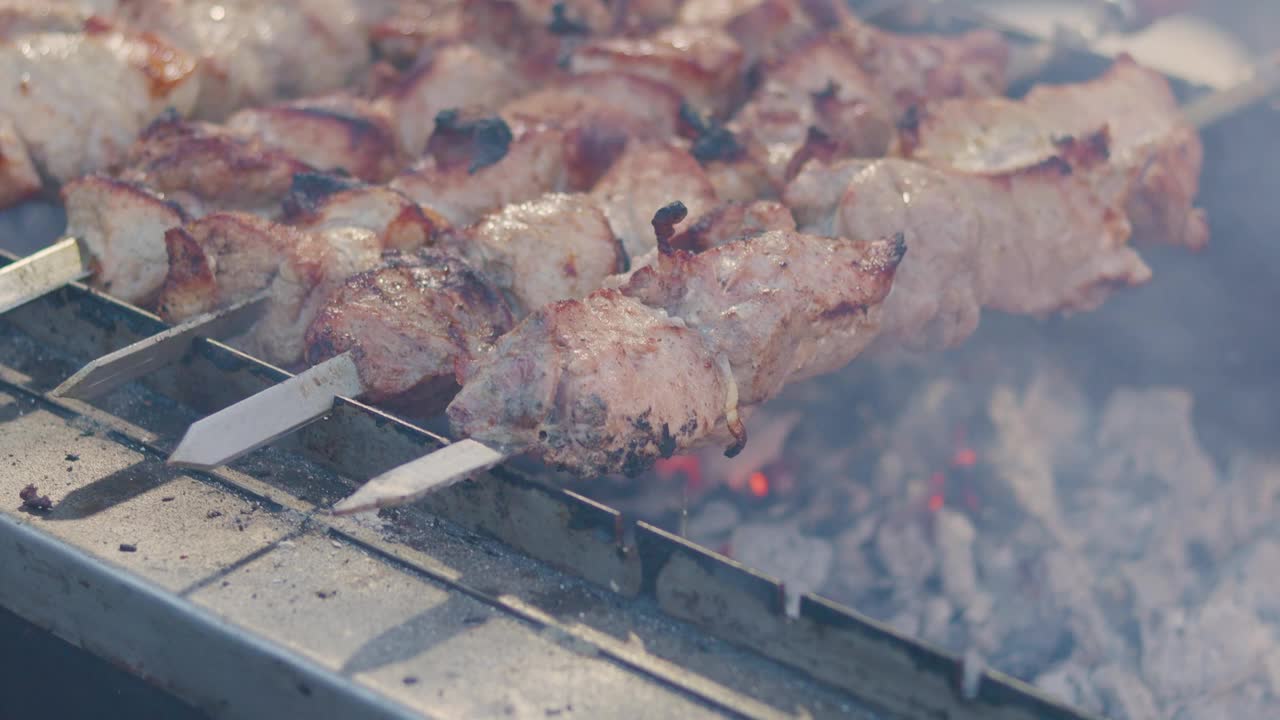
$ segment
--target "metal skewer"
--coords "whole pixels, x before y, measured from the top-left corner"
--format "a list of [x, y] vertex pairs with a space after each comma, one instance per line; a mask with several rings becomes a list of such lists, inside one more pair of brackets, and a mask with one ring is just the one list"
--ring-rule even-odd
[[[332, 506], [333, 514], [343, 515], [389, 507], [407, 503], [502, 463], [510, 456], [471, 439], [464, 439], [435, 452], [392, 469], [369, 480], [357, 492]], [[1230, 89], [1210, 93], [1183, 106], [1186, 117], [1199, 128], [1203, 128], [1229, 115], [1264, 99], [1280, 90], [1280, 55], [1259, 67], [1253, 79]]]
[[68, 237], [59, 240], [50, 246], [0, 269], [0, 315], [67, 284], [85, 278], [90, 274], [89, 255], [76, 239]]
[[219, 338], [233, 337], [249, 329], [258, 318], [268, 296], [265, 291], [216, 312], [199, 315], [169, 329], [93, 360], [52, 391], [55, 396], [86, 400], [102, 395], [182, 357], [198, 337]]

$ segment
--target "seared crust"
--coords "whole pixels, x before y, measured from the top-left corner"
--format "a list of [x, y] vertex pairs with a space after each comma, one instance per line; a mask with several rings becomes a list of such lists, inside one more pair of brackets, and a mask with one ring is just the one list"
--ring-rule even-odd
[[401, 152], [395, 130], [390, 120], [378, 107], [367, 101], [339, 95], [239, 111], [228, 119], [226, 126], [230, 130], [253, 136], [267, 145], [285, 152], [309, 166], [323, 170], [343, 170], [358, 178], [371, 182], [385, 182], [407, 163], [408, 156]]
[[365, 185], [341, 176], [321, 173], [305, 173], [294, 176], [291, 190], [283, 205], [285, 222], [306, 230], [323, 230], [347, 227], [364, 228], [377, 234], [381, 248], [408, 251], [429, 243], [448, 226], [444, 219], [419, 206], [401, 193], [389, 187]]
[[101, 175], [90, 175], [73, 180], [62, 187], [61, 196], [67, 215], [67, 234], [80, 240], [92, 256], [93, 283], [105, 291], [129, 302], [146, 305], [162, 287], [168, 267], [165, 233], [187, 220], [180, 207], [142, 186]]
[[251, 214], [236, 212], [218, 212], [167, 231], [164, 238], [168, 257], [168, 271], [157, 302], [159, 314], [169, 322], [178, 322], [247, 297], [267, 286], [276, 274], [285, 254], [308, 243], [306, 235], [294, 229]]
[[156, 120], [140, 136], [130, 149], [119, 173], [121, 178], [153, 188], [180, 203], [190, 214], [198, 216], [217, 209], [240, 209], [271, 213], [289, 191], [294, 174], [315, 170], [284, 151], [270, 146], [255, 137], [233, 132], [225, 127], [206, 123], [185, 121], [170, 112]]
[[1088, 136], [1106, 127], [1110, 140], [1110, 163], [1139, 170], [1139, 183], [1127, 207], [1137, 240], [1180, 245], [1199, 250], [1208, 242], [1208, 230], [1203, 211], [1194, 207], [1204, 151], [1198, 132], [1185, 121], [1166, 78], [1123, 55], [1101, 76], [1084, 84], [1036, 86], [1022, 101], [996, 97], [949, 100], [925, 104], [912, 114], [902, 133], [902, 152], [923, 161], [971, 172], [1004, 171], [1056, 154], [1062, 138]]
[[722, 203], [700, 217], [670, 240], [671, 247], [698, 253], [736, 241], [754, 238], [773, 230], [796, 231], [796, 224], [789, 208], [779, 202], [762, 200], [751, 202], [730, 202]]
[[473, 357], [486, 351], [513, 323], [507, 302], [467, 263], [453, 254], [424, 249], [414, 254], [389, 256], [383, 267], [355, 275], [338, 288], [314, 320], [306, 335], [306, 360], [311, 365], [350, 350], [358, 366], [367, 397], [375, 401], [393, 397], [420, 385], [435, 385], [455, 377], [455, 368], [461, 368]]

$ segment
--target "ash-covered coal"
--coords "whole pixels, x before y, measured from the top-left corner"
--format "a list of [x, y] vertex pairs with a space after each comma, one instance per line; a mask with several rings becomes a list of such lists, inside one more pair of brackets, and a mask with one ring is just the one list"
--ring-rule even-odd
[[971, 655], [1083, 708], [1123, 720], [1270, 717], [1280, 706], [1280, 597], [1268, 587], [1280, 571], [1280, 528], [1273, 523], [1280, 486], [1280, 457], [1243, 444], [1207, 451], [1197, 427], [1196, 396], [1186, 387], [1113, 385], [1104, 389], [1042, 348], [1011, 356], [981, 344], [912, 366], [865, 366], [795, 388], [748, 425], [764, 441], [744, 460], [726, 460], [713, 451], [664, 463], [647, 482], [618, 485], [605, 499], [804, 590], [813, 589], [925, 641]]

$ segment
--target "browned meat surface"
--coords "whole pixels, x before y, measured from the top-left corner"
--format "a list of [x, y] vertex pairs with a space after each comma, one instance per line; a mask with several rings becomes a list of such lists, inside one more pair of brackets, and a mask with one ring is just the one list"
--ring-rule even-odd
[[676, 145], [632, 142], [591, 191], [603, 208], [614, 231], [621, 240], [629, 257], [636, 258], [644, 255], [656, 247], [651, 221], [655, 211], [674, 201], [683, 202], [691, 216], [698, 217], [717, 203], [715, 190], [706, 173], [693, 156]]
[[267, 146], [281, 150], [310, 166], [322, 170], [343, 170], [358, 178], [371, 182], [386, 182], [409, 161], [407, 154], [402, 152], [392, 120], [380, 108], [367, 101], [344, 95], [333, 95], [238, 111], [227, 120], [226, 128], [256, 138]]
[[773, 230], [796, 231], [796, 224], [789, 208], [776, 201], [761, 200], [750, 202], [730, 202], [719, 205], [695, 220], [672, 239], [671, 244], [674, 248], [700, 252], [738, 240], [753, 238]]
[[519, 450], [535, 447], [546, 463], [570, 465], [583, 474], [641, 470], [659, 457], [668, 456], [699, 438], [726, 433], [723, 419], [731, 381], [701, 334], [663, 312], [613, 290], [601, 290], [584, 299], [556, 303], [536, 311], [498, 341], [494, 350], [479, 361], [448, 410], [451, 423], [459, 433], [499, 447]]
[[517, 317], [522, 317], [533, 309], [558, 300], [581, 297], [599, 287], [605, 278], [623, 269], [623, 251], [604, 214], [588, 195], [553, 193], [529, 202], [509, 205], [458, 234], [450, 244], [508, 298]]
[[1116, 61], [1104, 76], [1081, 84], [1035, 87], [1022, 101], [1004, 98], [956, 99], [923, 105], [903, 134], [903, 153], [925, 162], [971, 172], [1001, 172], [1056, 154], [1056, 143], [1063, 137], [1088, 135], [1106, 127], [1110, 136], [1110, 163], [1139, 171], [1138, 185], [1126, 208], [1138, 240], [1203, 248], [1209, 237], [1204, 211], [1193, 207], [1204, 153], [1197, 130], [1184, 119], [1165, 77], [1142, 67], [1126, 56]]
[[117, 17], [123, 24], [161, 36], [199, 58], [200, 93], [194, 112], [200, 118], [221, 119], [237, 109], [287, 98], [330, 92], [350, 83], [370, 61], [365, 29], [392, 8], [382, 0], [292, 0], [288, 2], [261, 2], [257, 0], [151, 0], [121, 4]]
[[422, 154], [433, 131], [437, 115], [445, 110], [463, 108], [472, 111], [494, 111], [528, 89], [517, 68], [505, 57], [472, 44], [452, 43], [434, 49], [381, 94], [378, 101], [386, 115], [394, 119], [400, 146], [412, 158]]
[[660, 81], [677, 90], [702, 112], [721, 117], [728, 113], [743, 92], [744, 53], [732, 37], [722, 30], [711, 26], [686, 26], [674, 25], [642, 38], [620, 37], [589, 40], [573, 52], [570, 69], [575, 73], [607, 71], [627, 72]]
[[995, 31], [982, 30], [956, 35], [906, 35], [890, 33], [858, 20], [837, 0], [801, 0], [819, 26], [829, 28], [832, 35], [879, 86], [880, 95], [893, 103], [899, 115], [923, 100], [949, 97], [999, 95], [1004, 92], [1010, 53], [1007, 41]]
[[96, 286], [128, 302], [146, 304], [155, 296], [163, 284], [168, 266], [164, 233], [186, 221], [185, 215], [178, 206], [144, 187], [101, 175], [89, 175], [62, 185], [61, 196], [67, 215], [67, 234], [79, 239], [92, 256], [93, 282]]
[[776, 394], [788, 382], [835, 370], [857, 357], [878, 332], [881, 301], [888, 295], [896, 268], [906, 248], [903, 242], [867, 242], [807, 235], [792, 231], [770, 231], [756, 237], [721, 245], [697, 255], [682, 251], [660, 256], [655, 263], [636, 272], [620, 291], [684, 321], [686, 325], [701, 332], [714, 353], [728, 360], [738, 388], [738, 402], [745, 406], [761, 403]]
[[499, 120], [487, 118], [479, 121], [455, 124], [451, 119], [433, 135], [433, 142], [439, 141], [440, 147], [409, 170], [394, 179], [390, 185], [421, 205], [441, 215], [453, 226], [466, 226], [479, 220], [483, 215], [509, 204], [531, 200], [545, 193], [569, 189], [565, 132], [553, 129], [530, 130], [513, 137], [509, 128]]
[[168, 114], [149, 126], [132, 146], [122, 164], [119, 177], [157, 190], [180, 204], [191, 214], [197, 216], [219, 209], [239, 209], [272, 215], [289, 190], [294, 174], [314, 169], [286, 152], [268, 145], [256, 137], [234, 132], [222, 126], [207, 123], [185, 121], [173, 114]]
[[768, 63], [779, 60], [817, 32], [809, 17], [794, 0], [686, 0], [681, 7], [678, 21], [687, 25], [713, 25], [725, 29], [745, 51], [748, 62], [762, 61]]
[[804, 45], [788, 55], [778, 66], [764, 70], [762, 83], [729, 127], [751, 147], [759, 147], [762, 152], [759, 159], [774, 183], [783, 184], [795, 158], [815, 127], [838, 147], [842, 155], [877, 157], [886, 154], [894, 135], [894, 120], [884, 99], [880, 97], [873, 80], [832, 40], [820, 39]]
[[324, 187], [325, 180], [303, 175], [289, 200], [290, 216], [303, 224], [296, 228], [237, 213], [215, 213], [165, 234], [170, 268], [160, 298], [161, 315], [176, 321], [199, 312], [206, 312], [244, 298], [266, 287], [270, 297], [264, 314], [241, 344], [269, 361], [281, 364], [294, 364], [302, 356], [304, 333], [331, 292], [346, 278], [378, 265], [384, 251], [394, 246], [412, 250], [432, 237], [437, 226], [398, 193], [378, 186]]
[[455, 367], [484, 352], [513, 324], [507, 301], [466, 262], [452, 253], [422, 250], [414, 254], [390, 256], [382, 267], [355, 275], [340, 286], [314, 320], [306, 335], [306, 359], [311, 365], [350, 350], [359, 369], [366, 396], [374, 401], [390, 398], [424, 385], [452, 384]]
[[568, 77], [543, 89], [527, 94], [505, 105], [500, 113], [515, 128], [542, 125], [549, 125], [566, 129], [594, 125], [602, 132], [615, 127], [621, 136], [657, 140], [671, 138], [676, 132], [682, 100], [680, 94], [666, 84], [641, 76], [622, 72], [607, 71], [596, 73], [585, 73]]
[[164, 235], [169, 268], [157, 302], [160, 315], [170, 322], [177, 322], [242, 299], [266, 287], [275, 276], [284, 257], [294, 249], [312, 246], [314, 242], [305, 233], [251, 214], [235, 212], [217, 212], [170, 230]]
[[[31, 161], [43, 177], [59, 182], [110, 166], [121, 159], [136, 135], [168, 106], [184, 112], [192, 107], [197, 89], [192, 59], [150, 35], [126, 35], [94, 23], [86, 33], [36, 33], [0, 43], [0, 110], [11, 133], [21, 140]], [[0, 195], [21, 195], [7, 188]]]
[[622, 290], [599, 290], [583, 300], [554, 303], [532, 314], [498, 342], [492, 353], [477, 361], [447, 413], [456, 432], [510, 451], [531, 450], [547, 462], [584, 475], [642, 471], [656, 459], [730, 437], [738, 450], [745, 441], [739, 407], [762, 400], [788, 380], [831, 369], [855, 356], [875, 332], [875, 307], [885, 298], [903, 250], [900, 240], [866, 243], [779, 232], [721, 246], [695, 256], [679, 251], [636, 273]]
[[1095, 139], [1077, 141], [1046, 161], [1030, 167], [998, 173], [967, 173], [944, 170], [905, 160], [810, 162], [787, 189], [785, 196], [803, 230], [857, 237], [902, 232], [911, 251], [898, 274], [895, 289], [885, 306], [884, 328], [891, 341], [916, 350], [955, 345], [977, 327], [981, 308], [1036, 315], [1094, 309], [1116, 288], [1146, 282], [1151, 271], [1127, 244], [1131, 230], [1124, 211], [1136, 174], [1116, 171]]

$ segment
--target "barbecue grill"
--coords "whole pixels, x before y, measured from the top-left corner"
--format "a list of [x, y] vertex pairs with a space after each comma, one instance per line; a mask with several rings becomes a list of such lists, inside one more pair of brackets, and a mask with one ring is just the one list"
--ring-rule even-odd
[[[620, 716], [809, 716], [994, 718], [1083, 718], [1092, 716], [968, 655], [944, 651], [820, 595], [796, 590], [681, 536], [681, 519], [655, 514], [648, 523], [601, 501], [611, 491], [586, 484], [567, 489], [553, 476], [506, 465], [378, 516], [333, 517], [324, 510], [376, 475], [441, 447], [445, 439], [418, 424], [341, 397], [323, 419], [227, 467], [208, 472], [178, 471], [163, 463], [190, 422], [284, 380], [289, 374], [214, 340], [198, 340], [181, 360], [88, 404], [49, 393], [84, 363], [165, 329], [158, 317], [75, 282], [0, 317], [0, 498], [0, 606], [219, 717]], [[1220, 448], [1219, 436], [1266, 446], [1279, 418], [1268, 389], [1280, 346], [1258, 330], [1274, 300], [1266, 277], [1280, 211], [1269, 199], [1280, 186], [1280, 149], [1268, 144], [1277, 120], [1272, 106], [1257, 103], [1204, 132], [1206, 163], [1200, 203], [1209, 213], [1215, 242], [1203, 255], [1144, 249], [1158, 279], [1146, 289], [1116, 296], [1097, 314], [1034, 325], [996, 319], [971, 344], [997, 347], [1001, 333], [1014, 333], [1036, 351], [1087, 364], [1103, 386], [1168, 385], [1215, 391], [1196, 394], [1207, 445]], [[1083, 50], [1064, 51], [1036, 80], [1075, 81], [1097, 75], [1109, 59]], [[57, 500], [49, 513], [19, 508], [18, 495], [28, 483]], [[1176, 80], [1178, 91], [1189, 98], [1197, 89]]]

